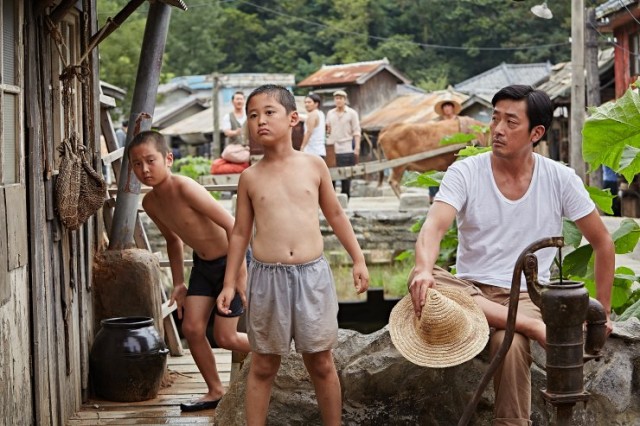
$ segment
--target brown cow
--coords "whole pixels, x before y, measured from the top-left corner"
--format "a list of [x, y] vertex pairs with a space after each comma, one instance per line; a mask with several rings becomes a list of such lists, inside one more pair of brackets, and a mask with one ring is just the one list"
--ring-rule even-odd
[[[487, 124], [468, 117], [461, 116], [457, 118], [420, 124], [406, 123], [396, 123], [383, 128], [378, 139], [378, 144], [382, 149], [387, 160], [391, 160], [443, 147], [440, 142], [443, 137], [453, 135], [457, 133], [466, 133], [475, 134], [479, 143], [485, 147], [488, 139], [487, 133], [477, 132], [471, 126], [479, 126], [486, 128]], [[449, 153], [394, 167], [388, 181], [396, 195], [400, 197], [400, 182], [405, 170], [421, 172], [432, 170], [445, 171], [449, 165], [455, 161], [455, 153]]]

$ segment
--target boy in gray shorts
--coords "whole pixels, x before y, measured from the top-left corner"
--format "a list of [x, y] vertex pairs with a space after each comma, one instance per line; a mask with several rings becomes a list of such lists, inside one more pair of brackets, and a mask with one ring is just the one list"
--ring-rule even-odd
[[[353, 276], [355, 289], [359, 294], [367, 290], [369, 278], [364, 258], [348, 218], [338, 203], [327, 166], [322, 158], [293, 150], [290, 130], [299, 122], [294, 97], [285, 87], [265, 85], [252, 92], [247, 101], [247, 121], [251, 139], [262, 144], [265, 157], [242, 173], [238, 184], [236, 221], [230, 239], [224, 287], [217, 300], [219, 312], [230, 313], [229, 306], [237, 292], [247, 308], [247, 326], [252, 354], [246, 394], [246, 419], [248, 425], [264, 425], [266, 421], [272, 384], [280, 365], [281, 355], [288, 353], [292, 340], [302, 356], [314, 386], [324, 425], [339, 425], [341, 421], [341, 389], [331, 350], [337, 339], [337, 301], [330, 268], [323, 254], [323, 241], [320, 229], [318, 208], [320, 208], [334, 232], [353, 260]], [[253, 258], [249, 267], [249, 286], [237, 273], [252, 236]]]

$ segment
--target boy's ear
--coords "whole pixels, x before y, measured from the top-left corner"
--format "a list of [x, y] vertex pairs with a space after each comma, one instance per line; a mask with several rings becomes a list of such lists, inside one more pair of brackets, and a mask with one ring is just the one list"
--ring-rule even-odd
[[167, 165], [167, 166], [171, 167], [174, 159], [172, 151], [169, 151], [166, 156], [165, 161]]
[[295, 127], [298, 123], [300, 120], [300, 118], [297, 111], [292, 111], [290, 114], [290, 127]]

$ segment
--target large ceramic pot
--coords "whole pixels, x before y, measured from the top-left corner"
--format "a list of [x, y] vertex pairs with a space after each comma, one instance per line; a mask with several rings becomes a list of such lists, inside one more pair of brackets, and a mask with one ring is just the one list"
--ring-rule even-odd
[[94, 390], [97, 395], [108, 400], [125, 402], [146, 400], [156, 398], [166, 366], [166, 359], [168, 350], [153, 324], [153, 319], [149, 317], [121, 317], [101, 320], [102, 327], [97, 334], [90, 353], [90, 370]]

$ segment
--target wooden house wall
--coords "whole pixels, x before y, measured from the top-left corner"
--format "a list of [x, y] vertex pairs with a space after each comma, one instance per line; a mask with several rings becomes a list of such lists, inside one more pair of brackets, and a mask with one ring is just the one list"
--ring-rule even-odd
[[631, 51], [630, 46], [630, 35], [638, 32], [637, 27], [637, 23], [632, 22], [614, 29], [614, 35], [617, 40], [617, 44], [615, 48], [614, 56], [615, 82], [615, 90], [616, 98], [621, 97], [629, 87], [632, 82], [632, 79], [630, 73], [630, 61], [629, 52]]
[[[59, 160], [56, 149], [61, 140], [64, 124], [61, 112], [60, 85], [57, 77], [61, 60], [45, 24], [44, 13], [38, 10], [39, 2], [24, 2], [22, 61], [19, 65], [22, 76], [23, 101], [21, 106], [23, 153], [19, 164], [25, 175], [21, 185], [0, 188], [4, 209], [0, 207], [0, 231], [8, 232], [7, 246], [24, 247], [23, 264], [4, 274], [9, 288], [4, 301], [0, 302], [0, 424], [64, 425], [70, 416], [77, 411], [88, 392], [88, 355], [92, 339], [91, 266], [99, 241], [100, 230], [93, 217], [78, 231], [69, 231], [62, 226], [56, 214], [54, 191]], [[97, 56], [93, 53], [90, 57], [90, 76], [76, 87], [77, 102], [75, 127], [81, 134], [93, 162], [98, 156], [98, 89]], [[88, 35], [96, 31], [95, 0], [85, 0], [77, 3], [87, 14], [74, 8], [63, 17], [64, 56], [72, 62], [77, 60], [88, 41]], [[0, 258], [3, 251], [0, 244]]]
[[376, 109], [394, 99], [397, 95], [397, 78], [387, 71], [383, 71], [376, 74], [355, 90], [352, 90], [350, 94], [349, 105], [356, 110], [361, 118]]

